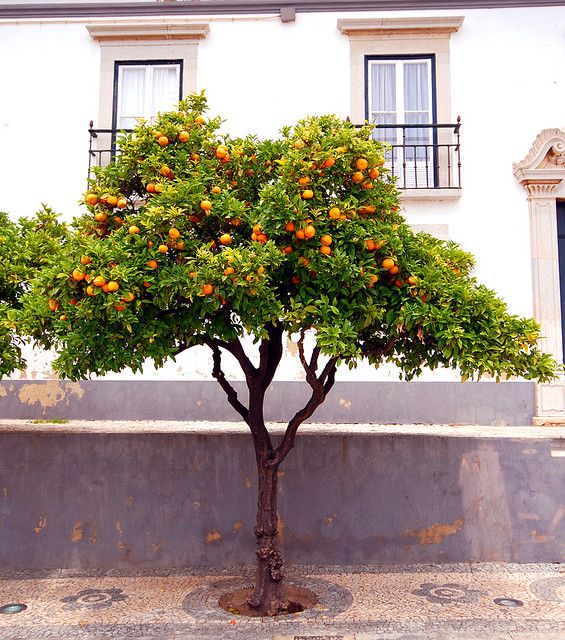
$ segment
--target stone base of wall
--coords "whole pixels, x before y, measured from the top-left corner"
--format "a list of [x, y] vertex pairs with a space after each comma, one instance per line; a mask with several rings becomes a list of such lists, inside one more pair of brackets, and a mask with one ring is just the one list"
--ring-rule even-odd
[[[392, 563], [481, 561], [562, 562], [565, 556], [565, 508], [562, 501], [565, 482], [565, 428], [521, 428], [307, 425], [280, 471], [280, 536], [284, 553], [291, 563]], [[256, 499], [254, 459], [250, 438], [242, 425], [109, 423], [27, 424], [4, 421], [0, 425], [0, 567], [8, 569], [39, 568], [142, 568], [234, 565], [254, 561], [253, 534]]]
[[[56, 418], [86, 420], [239, 420], [240, 416], [228, 404], [223, 392], [215, 381], [162, 381], [100, 380], [75, 383], [55, 380], [39, 381], [19, 380], [0, 382], [0, 415], [5, 418], [21, 419], [38, 418]], [[456, 382], [400, 382], [337, 382], [323, 405], [317, 410], [312, 419], [318, 422], [345, 423], [426, 423], [504, 425], [531, 425], [535, 410], [535, 384], [530, 382], [484, 382], [463, 384]], [[281, 382], [271, 384], [266, 401], [266, 419], [275, 422], [288, 421], [296, 410], [306, 402], [309, 396], [309, 386], [304, 382]], [[243, 400], [248, 395], [244, 382], [233, 382]]]

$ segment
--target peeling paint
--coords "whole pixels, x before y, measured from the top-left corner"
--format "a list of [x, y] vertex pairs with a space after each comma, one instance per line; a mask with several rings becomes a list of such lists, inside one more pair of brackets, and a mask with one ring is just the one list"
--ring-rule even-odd
[[196, 403], [196, 404], [198, 407], [202, 407], [204, 403], [204, 401], [202, 400], [198, 400]]
[[245, 477], [244, 483], [246, 488], [249, 489], [253, 486], [253, 482], [252, 481], [249, 477]]
[[537, 521], [541, 520], [541, 518], [538, 514], [532, 513], [519, 513], [518, 516], [521, 519], [529, 521]]
[[193, 504], [196, 509], [199, 509], [201, 505], [200, 501], [195, 500], [194, 502], [193, 500]]
[[556, 527], [565, 516], [565, 506], [561, 505], [560, 507], [555, 514], [549, 526], [549, 529], [552, 530]]
[[156, 552], [160, 552], [164, 543], [153, 543], [152, 546], [153, 551]]
[[39, 534], [47, 525], [47, 520], [46, 516], [43, 514], [39, 516], [39, 517], [37, 526], [33, 529], [36, 534]]
[[128, 507], [130, 507], [134, 504], [135, 500], [133, 497], [127, 497], [125, 502]]
[[343, 398], [340, 398], [339, 401], [340, 406], [348, 410], [350, 410], [352, 405], [351, 401]]
[[0, 385], [0, 397], [7, 397], [8, 394], [6, 388], [2, 385]]
[[217, 541], [221, 539], [221, 535], [219, 531], [215, 531], [211, 532], [206, 535], [206, 544], [210, 544]]
[[121, 524], [119, 520], [117, 522], [116, 520], [115, 526], [116, 530], [121, 537], [123, 534], [123, 529]]
[[311, 535], [307, 534], [306, 533], [303, 537], [303, 541], [306, 542], [311, 542], [312, 540], [312, 539]]
[[286, 538], [286, 525], [279, 515], [277, 513], [277, 525], [278, 537], [278, 541], [281, 545], [285, 543], [284, 542]]
[[6, 499], [8, 496], [8, 487], [6, 486], [4, 486], [2, 490], [3, 495]]
[[330, 526], [331, 525], [335, 522], [337, 515], [335, 513], [324, 517], [324, 519], [326, 526]]
[[240, 521], [236, 521], [235, 523], [234, 521], [233, 528], [234, 532], [238, 532], [242, 527], [243, 526], [241, 522]]
[[78, 542], [84, 538], [85, 532], [88, 528], [89, 533], [90, 531], [89, 542], [92, 544], [96, 544], [97, 540], [97, 530], [96, 523], [93, 521], [83, 522], [85, 521], [78, 521], [74, 524], [71, 536], [71, 542], [74, 543]]
[[298, 353], [298, 345], [289, 338], [287, 338], [287, 351], [291, 357], [296, 357]]
[[278, 472], [277, 470], [277, 478], [280, 478], [285, 477], [286, 473], [287, 472], [283, 471], [279, 470]]
[[460, 518], [451, 524], [448, 523], [442, 524], [435, 523], [430, 527], [412, 531], [408, 530], [401, 532], [401, 536], [406, 537], [413, 537], [418, 539], [418, 543], [423, 546], [434, 544], [440, 544], [445, 538], [454, 534], [464, 525], [464, 519]]
[[532, 530], [530, 535], [533, 540], [539, 543], [545, 543], [554, 541], [556, 539], [552, 536], [539, 533], [535, 530], [536, 529]]
[[77, 521], [79, 522], [76, 522], [73, 528], [71, 535], [71, 543], [75, 543], [82, 539], [84, 534], [83, 524], [81, 521]]
[[52, 408], [64, 400], [68, 402], [71, 395], [79, 399], [83, 397], [84, 391], [79, 383], [68, 382], [63, 385], [57, 380], [53, 380], [35, 384], [23, 384], [18, 395], [20, 403], [31, 405], [39, 403], [42, 409]]
[[115, 546], [116, 546], [116, 548], [120, 550], [125, 550], [129, 548], [122, 542], [118, 542]]

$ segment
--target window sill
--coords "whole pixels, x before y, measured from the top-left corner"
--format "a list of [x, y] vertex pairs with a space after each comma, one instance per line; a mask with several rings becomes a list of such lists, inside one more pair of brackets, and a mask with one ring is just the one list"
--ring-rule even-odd
[[400, 198], [401, 202], [414, 201], [456, 201], [460, 199], [462, 195], [462, 189], [458, 188], [450, 189], [439, 189], [408, 189], [400, 190]]

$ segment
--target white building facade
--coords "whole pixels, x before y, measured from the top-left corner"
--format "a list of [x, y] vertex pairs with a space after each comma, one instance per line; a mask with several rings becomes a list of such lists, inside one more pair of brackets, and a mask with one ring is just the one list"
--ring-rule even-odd
[[[459, 243], [477, 257], [476, 277], [502, 295], [513, 313], [535, 316], [543, 325], [543, 348], [563, 360], [560, 267], [560, 230], [565, 238], [565, 2], [422, 2], [310, 0], [288, 3], [203, 0], [199, 2], [89, 2], [0, 5], [0, 64], [3, 88], [0, 112], [0, 209], [14, 216], [29, 215], [45, 203], [69, 219], [81, 212], [77, 201], [86, 188], [89, 162], [98, 162], [96, 150], [109, 147], [110, 134], [89, 135], [90, 120], [97, 131], [127, 128], [136, 116], [148, 116], [192, 91], [206, 89], [211, 113], [227, 119], [223, 129], [235, 135], [253, 133], [263, 137], [276, 136], [279, 128], [309, 114], [334, 113], [360, 123], [368, 119], [389, 125], [377, 134], [395, 144], [394, 161], [407, 220], [416, 228]], [[503, 383], [482, 395], [490, 381], [464, 392], [467, 403], [495, 403], [483, 422], [514, 423], [526, 420], [496, 406], [498, 396], [523, 408], [521, 415], [540, 423], [565, 420], [565, 385], [562, 381], [540, 386], [517, 381]], [[176, 383], [183, 380], [212, 383], [208, 352], [193, 349], [159, 372], [148, 366], [143, 375], [117, 374], [103, 381]], [[376, 371], [364, 366], [338, 375], [341, 382], [355, 385], [356, 398], [373, 395], [375, 387], [393, 389], [391, 403], [409, 393], [393, 368]], [[432, 408], [445, 402], [445, 389], [461, 389], [456, 372], [442, 371], [423, 375], [421, 393]], [[21, 380], [51, 378], [48, 354], [30, 354], [28, 371], [13, 377]], [[302, 379], [291, 340], [277, 382], [292, 383]], [[349, 413], [340, 421], [359, 421], [354, 399], [339, 391], [336, 405]], [[431, 410], [411, 417], [416, 421], [440, 421], [444, 413]], [[374, 421], [403, 421], [401, 413], [381, 415], [376, 402]]]

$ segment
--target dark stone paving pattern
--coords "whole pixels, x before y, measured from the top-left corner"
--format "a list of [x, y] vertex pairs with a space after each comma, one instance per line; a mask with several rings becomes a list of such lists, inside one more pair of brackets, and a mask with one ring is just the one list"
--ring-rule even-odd
[[[308, 612], [266, 620], [243, 618], [223, 611], [217, 604], [220, 593], [251, 584], [252, 569], [248, 567], [220, 571], [210, 576], [210, 569], [151, 571], [20, 571], [15, 574], [0, 571], [0, 604], [23, 602], [29, 607], [19, 614], [0, 615], [0, 640], [31, 640], [43, 638], [90, 640], [114, 639], [161, 640], [423, 640], [556, 640], [565, 640], [565, 569], [564, 565], [447, 564], [364, 567], [295, 567], [289, 580], [314, 590], [319, 596], [320, 603]], [[497, 602], [516, 600], [517, 607], [505, 607]]]

